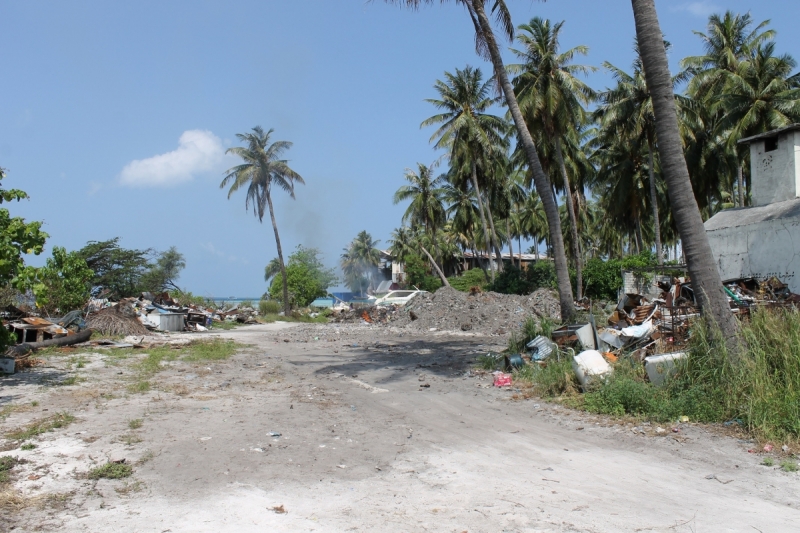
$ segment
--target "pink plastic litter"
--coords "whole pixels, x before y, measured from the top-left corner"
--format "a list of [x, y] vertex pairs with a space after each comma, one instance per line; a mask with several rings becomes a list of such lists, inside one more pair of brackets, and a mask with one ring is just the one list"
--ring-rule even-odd
[[511, 374], [501, 373], [496, 373], [494, 381], [494, 386], [497, 387], [511, 386], [512, 382], [512, 378]]

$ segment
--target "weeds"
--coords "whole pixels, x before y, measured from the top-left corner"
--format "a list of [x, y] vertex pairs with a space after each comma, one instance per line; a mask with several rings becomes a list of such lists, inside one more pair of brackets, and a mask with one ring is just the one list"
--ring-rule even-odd
[[771, 457], [766, 457], [762, 460], [761, 465], [768, 467], [773, 467], [775, 463], [773, 458]]
[[234, 321], [219, 321], [212, 324], [213, 329], [227, 330], [231, 330], [241, 325]]
[[130, 465], [123, 463], [116, 463], [110, 462], [90, 470], [88, 474], [88, 477], [95, 480], [103, 478], [108, 479], [120, 479], [128, 477], [132, 475], [133, 471], [132, 467]]
[[131, 429], [137, 429], [141, 428], [143, 424], [143, 420], [141, 419], [133, 419], [128, 421], [128, 427]]
[[32, 443], [25, 443], [20, 446], [20, 449], [24, 451], [29, 451], [37, 448], [37, 445]]
[[18, 458], [9, 456], [2, 456], [0, 459], [0, 483], [7, 483], [10, 479], [10, 472], [20, 461]]
[[136, 466], [140, 466], [148, 462], [153, 459], [155, 455], [153, 451], [148, 449], [142, 455], [138, 461], [135, 462]]
[[66, 427], [75, 420], [74, 416], [66, 412], [62, 412], [50, 417], [29, 424], [26, 428], [6, 433], [6, 438], [13, 440], [22, 441], [30, 439], [46, 432], [52, 431]]
[[512, 334], [509, 340], [508, 349], [509, 353], [520, 353], [525, 350], [526, 344], [538, 336], [543, 336], [549, 338], [555, 326], [554, 322], [547, 318], [543, 318], [538, 321], [532, 317], [528, 317], [523, 324], [521, 330]]
[[485, 370], [491, 371], [496, 370], [499, 365], [503, 362], [503, 358], [501, 354], [491, 353], [479, 355], [477, 359], [477, 364], [478, 368]]
[[187, 348], [188, 354], [183, 357], [184, 360], [192, 362], [203, 361], [215, 361], [227, 359], [243, 346], [231, 340], [215, 339], [211, 341], [190, 343]]
[[798, 465], [796, 461], [792, 460], [782, 460], [780, 467], [782, 471], [789, 472], [794, 472], [798, 471]]
[[126, 434], [121, 436], [118, 440], [123, 443], [127, 446], [132, 446], [135, 444], [142, 442], [142, 438], [135, 434]]
[[140, 380], [132, 384], [127, 387], [127, 390], [132, 393], [143, 393], [147, 392], [151, 390], [151, 383], [147, 380]]

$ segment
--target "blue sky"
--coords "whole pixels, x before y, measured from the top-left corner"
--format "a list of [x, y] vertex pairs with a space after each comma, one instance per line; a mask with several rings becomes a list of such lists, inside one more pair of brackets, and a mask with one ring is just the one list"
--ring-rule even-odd
[[[44, 221], [50, 245], [78, 249], [88, 241], [121, 237], [123, 247], [165, 249], [175, 244], [188, 261], [179, 285], [206, 296], [256, 296], [264, 292], [263, 267], [276, 253], [272, 229], [244, 211], [244, 197], [236, 194], [229, 201], [218, 187], [224, 170], [237, 162], [223, 151], [235, 143], [235, 134], [259, 125], [275, 129], [274, 138], [295, 143], [288, 154], [292, 167], [306, 179], [294, 201], [276, 193], [277, 218], [285, 252], [300, 244], [321, 248], [326, 262], [334, 266], [343, 247], [363, 228], [384, 244], [400, 221], [405, 206], [392, 206], [391, 195], [403, 183], [403, 169], [438, 158], [428, 142], [432, 131], [419, 129], [420, 122], [435, 112], [423, 99], [435, 96], [431, 85], [446, 72], [471, 64], [491, 73], [490, 66], [475, 56], [471, 23], [463, 9], [451, 3], [410, 11], [375, 0], [278, 0], [90, 2], [0, 1], [0, 71], [3, 80], [0, 103], [0, 166], [9, 170], [4, 186], [26, 189], [32, 200], [9, 206], [13, 215]], [[561, 0], [507, 0], [517, 26], [536, 16], [565, 21], [561, 46], [589, 45], [591, 53], [581, 63], [599, 66], [603, 60], [627, 68], [632, 60], [633, 20], [629, 1]], [[772, 19], [779, 50], [800, 57], [800, 38], [792, 30], [793, 21], [800, 20], [800, 2], [702, 1], [658, 0], [657, 5], [674, 64], [682, 57], [701, 53], [700, 42], [690, 31], [704, 29], [709, 12], [751, 12], [755, 20]], [[611, 82], [602, 70], [588, 77], [592, 86], [600, 90]], [[30, 264], [41, 264], [45, 256], [29, 258]]]

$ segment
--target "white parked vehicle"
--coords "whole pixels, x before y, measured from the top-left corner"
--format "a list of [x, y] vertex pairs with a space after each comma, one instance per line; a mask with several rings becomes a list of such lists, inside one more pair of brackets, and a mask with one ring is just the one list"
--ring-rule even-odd
[[374, 305], [404, 305], [416, 296], [427, 292], [428, 291], [412, 290], [394, 290], [376, 300]]

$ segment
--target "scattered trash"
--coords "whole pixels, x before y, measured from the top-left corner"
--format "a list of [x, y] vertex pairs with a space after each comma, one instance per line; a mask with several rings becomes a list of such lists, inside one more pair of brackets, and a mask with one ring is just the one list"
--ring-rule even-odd
[[690, 419], [689, 418], [688, 416], [684, 415], [680, 417], [679, 420], [682, 423], [688, 423]]
[[768, 453], [772, 452], [774, 447], [772, 444], [768, 443], [763, 447], [763, 451], [767, 453]]
[[495, 387], [500, 387], [511, 386], [512, 382], [512, 375], [501, 372], [495, 372], [494, 375], [494, 383], [493, 383]]
[[269, 436], [274, 437], [276, 438], [281, 436], [281, 433], [272, 431], [268, 433]]
[[545, 337], [540, 335], [535, 338], [528, 343], [527, 343], [526, 347], [528, 350], [532, 361], [541, 361], [546, 359], [552, 354], [555, 347], [551, 341]]
[[572, 367], [582, 387], [586, 389], [595, 378], [600, 378], [608, 375], [612, 372], [612, 368], [605, 359], [601, 353], [595, 350], [586, 350], [573, 358]]
[[283, 504], [279, 505], [281, 506], [275, 506], [269, 509], [272, 511], [278, 514], [286, 514], [287, 512], [285, 509]]
[[676, 362], [686, 357], [686, 352], [676, 352], [674, 353], [664, 354], [653, 356], [645, 357], [645, 368], [650, 382], [657, 386], [663, 385], [668, 377], [674, 375], [676, 368]]

